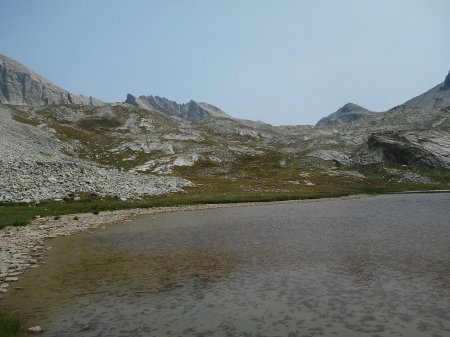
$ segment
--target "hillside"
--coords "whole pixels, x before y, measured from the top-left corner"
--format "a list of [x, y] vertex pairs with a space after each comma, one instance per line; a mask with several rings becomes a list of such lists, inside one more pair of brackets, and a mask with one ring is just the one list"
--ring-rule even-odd
[[[450, 107], [414, 107], [402, 105], [385, 112], [373, 113], [354, 104], [348, 104], [314, 126], [274, 126], [258, 122], [235, 119], [213, 105], [191, 101], [183, 104], [155, 96], [128, 96], [126, 102], [107, 104], [92, 100], [92, 105], [74, 101], [59, 101], [54, 97], [69, 97], [67, 93], [25, 67], [9, 66], [7, 79], [0, 82], [4, 94], [0, 108], [0, 143], [5, 150], [0, 161], [0, 203], [16, 202], [31, 203], [65, 198], [69, 200], [87, 197], [133, 199], [184, 191], [180, 198], [194, 197], [204, 200], [242, 196], [253, 198], [265, 195], [307, 196], [321, 194], [395, 190], [448, 188], [450, 183]], [[53, 93], [52, 100], [40, 100], [33, 91], [23, 91], [22, 96], [12, 95], [17, 85], [9, 79], [27, 77], [26, 83], [37, 83], [41, 93]]]

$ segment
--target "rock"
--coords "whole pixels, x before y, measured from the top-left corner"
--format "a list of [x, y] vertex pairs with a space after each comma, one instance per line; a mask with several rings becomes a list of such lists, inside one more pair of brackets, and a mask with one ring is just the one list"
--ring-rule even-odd
[[339, 176], [350, 177], [354, 177], [360, 179], [365, 179], [366, 177], [362, 174], [356, 171], [348, 171], [344, 170], [342, 171], [327, 171], [326, 174], [330, 176]]
[[128, 94], [125, 103], [145, 109], [160, 112], [169, 116], [174, 116], [195, 122], [206, 118], [213, 117], [229, 118], [231, 117], [218, 108], [212, 105], [205, 103], [199, 103], [192, 100], [190, 102], [182, 104], [157, 96], [141, 96], [137, 98], [130, 94]]
[[333, 126], [341, 124], [349, 123], [365, 118], [374, 113], [362, 107], [352, 103], [348, 103], [342, 107], [335, 112], [321, 119], [315, 126]]
[[43, 330], [41, 326], [33, 326], [35, 327], [30, 327], [28, 330], [29, 332], [34, 333], [41, 333]]
[[[0, 193], [5, 190], [9, 190], [9, 202], [37, 203], [46, 200], [61, 202], [75, 191], [77, 193], [89, 193], [103, 197], [111, 196], [128, 199], [149, 195], [157, 195], [181, 191], [185, 186], [194, 186], [189, 180], [173, 177], [160, 177], [153, 175], [145, 175], [111, 169], [99, 168], [89, 164], [83, 164], [62, 160], [47, 160], [44, 167], [40, 162], [33, 160], [24, 161], [21, 157], [8, 160], [0, 159]], [[50, 173], [63, 173], [71, 179], [64, 179], [53, 183], [44, 178]], [[35, 183], [33, 186], [19, 187], [17, 182], [23, 175], [29, 175]], [[18, 168], [12, 170], [12, 163], [18, 164]], [[0, 123], [0, 144], [2, 135], [2, 127]], [[79, 170], [80, 166], [83, 167], [83, 171]]]
[[366, 164], [380, 162], [388, 162], [403, 165], [432, 168], [435, 167], [450, 168], [450, 134], [443, 132], [435, 132], [433, 131], [417, 133], [413, 132], [399, 132], [391, 131], [387, 132], [374, 133], [370, 136], [367, 142], [367, 150], [359, 154], [359, 161]]
[[0, 74], [3, 74], [0, 78], [0, 102], [5, 103], [19, 105], [39, 106], [51, 104], [79, 104], [96, 106], [105, 104], [98, 99], [91, 97], [87, 97], [80, 95], [74, 95], [60, 88], [23, 65], [1, 54], [0, 55]]
[[90, 329], [90, 326], [88, 325], [86, 325], [82, 327], [79, 331], [82, 332], [80, 331], [85, 331]]
[[402, 104], [405, 106], [420, 108], [431, 108], [450, 107], [450, 70], [443, 83], [439, 84], [426, 92]]
[[337, 162], [342, 165], [346, 165], [350, 164], [351, 160], [349, 155], [343, 152], [335, 150], [317, 150], [308, 154], [309, 157], [314, 157], [319, 158], [326, 161], [333, 161]]
[[5, 280], [7, 282], [14, 282], [18, 281], [18, 277], [6, 277]]

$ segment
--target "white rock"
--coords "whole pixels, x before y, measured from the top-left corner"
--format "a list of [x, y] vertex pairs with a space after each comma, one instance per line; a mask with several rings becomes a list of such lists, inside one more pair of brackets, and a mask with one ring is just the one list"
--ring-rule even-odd
[[42, 327], [40, 326], [33, 326], [35, 327], [30, 327], [28, 330], [29, 332], [34, 333], [41, 333], [42, 331]]

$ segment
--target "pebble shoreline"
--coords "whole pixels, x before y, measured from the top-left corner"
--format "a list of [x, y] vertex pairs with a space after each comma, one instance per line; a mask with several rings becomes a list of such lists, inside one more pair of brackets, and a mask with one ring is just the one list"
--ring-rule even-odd
[[0, 230], [0, 299], [6, 293], [11, 283], [18, 281], [20, 275], [28, 269], [38, 266], [42, 262], [44, 253], [52, 247], [45, 247], [46, 242], [50, 239], [62, 236], [67, 236], [91, 229], [102, 228], [109, 224], [121, 222], [143, 215], [151, 215], [179, 211], [191, 211], [220, 208], [266, 205], [281, 203], [298, 203], [317, 202], [329, 200], [337, 200], [360, 199], [368, 195], [354, 195], [342, 197], [285, 201], [218, 204], [212, 204], [153, 208], [110, 211], [104, 211], [97, 215], [90, 213], [64, 215], [57, 219], [46, 217], [35, 219], [30, 225], [18, 227], [9, 226]]

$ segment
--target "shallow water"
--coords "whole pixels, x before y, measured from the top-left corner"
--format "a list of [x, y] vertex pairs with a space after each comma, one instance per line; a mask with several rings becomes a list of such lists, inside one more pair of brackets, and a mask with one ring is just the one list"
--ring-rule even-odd
[[412, 194], [382, 196], [362, 199], [278, 204], [162, 214], [107, 228], [93, 233], [54, 240], [46, 264], [26, 273], [18, 283], [25, 289], [9, 294], [6, 304], [24, 313], [28, 325], [44, 325], [44, 336], [357, 336], [450, 336], [450, 194]]

